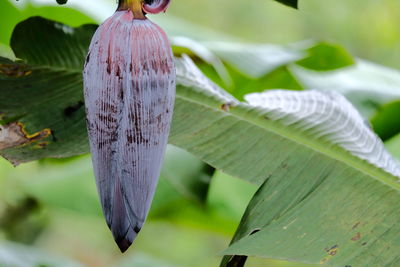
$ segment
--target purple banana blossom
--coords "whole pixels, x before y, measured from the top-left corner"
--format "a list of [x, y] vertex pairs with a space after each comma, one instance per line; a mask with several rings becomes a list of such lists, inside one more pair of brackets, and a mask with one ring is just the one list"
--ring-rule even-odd
[[120, 0], [118, 10], [98, 28], [92, 40], [84, 69], [84, 91], [89, 139], [95, 176], [104, 216], [117, 244], [122, 252], [126, 251], [132, 243], [141, 229], [146, 219], [156, 187], [167, 143], [172, 116], [175, 94], [175, 83], [176, 77], [172, 51], [167, 37], [163, 30], [146, 18], [145, 13], [157, 13], [165, 11], [169, 4], [170, 0]]

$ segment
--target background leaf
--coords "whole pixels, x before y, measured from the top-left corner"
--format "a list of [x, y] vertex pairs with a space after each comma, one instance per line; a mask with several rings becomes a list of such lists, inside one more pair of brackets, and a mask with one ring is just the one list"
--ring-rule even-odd
[[319, 43], [308, 49], [307, 48], [308, 57], [297, 62], [297, 64], [306, 68], [315, 70], [324, 71], [334, 70], [352, 65], [355, 63], [351, 55], [341, 46], [324, 43]]
[[319, 90], [334, 90], [343, 94], [367, 117], [371, 116], [376, 112], [379, 107], [400, 97], [400, 72], [380, 65], [362, 60], [357, 60], [355, 65], [345, 68], [332, 71], [321, 72], [310, 70], [294, 65], [289, 68], [300, 83], [307, 88], [315, 88]]
[[284, 4], [292, 7], [297, 8], [298, 4], [298, 0], [275, 0], [277, 1]]
[[400, 133], [400, 101], [394, 101], [383, 106], [379, 108], [378, 112], [372, 117], [371, 122], [375, 132], [384, 140], [387, 140], [391, 138]]
[[[41, 16], [49, 19], [56, 20], [62, 23], [68, 23], [69, 25], [76, 26], [87, 23], [92, 23], [96, 21], [79, 11], [70, 7], [50, 6], [39, 6], [31, 1], [21, 1], [17, 2], [14, 0], [6, 0], [0, 2], [0, 10], [2, 10], [0, 18], [0, 22], [2, 29], [0, 33], [0, 43], [8, 46], [10, 41], [11, 35], [15, 26], [20, 22], [32, 16]], [[20, 6], [14, 6], [19, 2]]]

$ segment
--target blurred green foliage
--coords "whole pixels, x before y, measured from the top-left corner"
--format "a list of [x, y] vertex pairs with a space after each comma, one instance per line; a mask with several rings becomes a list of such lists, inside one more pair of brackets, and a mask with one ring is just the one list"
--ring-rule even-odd
[[[176, 189], [165, 176], [161, 179], [148, 223], [132, 249], [124, 256], [120, 255], [103, 220], [95, 186], [90, 159], [87, 155], [69, 160], [44, 160], [23, 165], [15, 169], [5, 160], [0, 159], [0, 237], [26, 245], [0, 241], [0, 261], [17, 264], [22, 261], [34, 266], [216, 266], [220, 260], [218, 253], [226, 248], [249, 201], [256, 190], [255, 186], [228, 176], [217, 171], [211, 180], [210, 188], [201, 194], [205, 199], [199, 199], [195, 196], [185, 197], [176, 193]], [[210, 41], [223, 32], [221, 39], [230, 38], [247, 42], [289, 43], [309, 39], [316, 39], [340, 44], [350, 50], [351, 54], [400, 69], [400, 28], [400, 17], [396, 11], [400, 9], [400, 2], [396, 0], [364, 0], [361, 9], [359, 0], [337, 0], [333, 1], [301, 0], [299, 11], [265, 0], [245, 1], [216, 0], [198, 1], [174, 0], [167, 16], [183, 19], [203, 26]], [[9, 1], [3, 0], [0, 4], [0, 55], [10, 55], [9, 42], [13, 28], [20, 21], [34, 15], [39, 15], [75, 26], [85, 23], [92, 23], [97, 19], [70, 7], [71, 1], [65, 6], [39, 6], [30, 1], [20, 10]], [[233, 79], [230, 89], [239, 98], [249, 91], [277, 88], [302, 89], [303, 85], [289, 72], [286, 66], [281, 66], [261, 77], [252, 77], [231, 66], [225, 66]], [[394, 127], [399, 125], [398, 102], [392, 102], [387, 112], [375, 115], [372, 120], [377, 133], [382, 132], [389, 150], [399, 158], [400, 144], [399, 128]], [[246, 266], [266, 266], [277, 267], [302, 265], [251, 258]], [[331, 60], [336, 58], [321, 59], [318, 55], [321, 49], [331, 49], [321, 46], [310, 51], [318, 57], [300, 63], [305, 66], [315, 66], [317, 61], [320, 69], [325, 70], [324, 60]], [[200, 65], [203, 71], [224, 87], [229, 87], [216, 71], [208, 65]], [[201, 32], [194, 31], [190, 34], [200, 37]], [[351, 57], [346, 63], [352, 64]]]
[[188, 1], [183, 0], [174, 0], [168, 13], [192, 22], [209, 27], [216, 31], [232, 35], [241, 40], [249, 42], [284, 44], [308, 39], [319, 40], [340, 44], [350, 51], [352, 55], [399, 69], [400, 65], [400, 50], [398, 49], [400, 41], [400, 17], [398, 13], [400, 9], [400, 2], [396, 0], [333, 0], [329, 1], [313, 0], [305, 0], [299, 1], [299, 10], [288, 8], [273, 1], [263, 0], [238, 0], [233, 3], [231, 0]]
[[374, 127], [374, 131], [384, 140], [388, 140], [396, 135], [400, 132], [400, 101], [393, 101], [381, 107], [381, 111], [378, 111], [375, 116], [371, 117], [371, 121]]

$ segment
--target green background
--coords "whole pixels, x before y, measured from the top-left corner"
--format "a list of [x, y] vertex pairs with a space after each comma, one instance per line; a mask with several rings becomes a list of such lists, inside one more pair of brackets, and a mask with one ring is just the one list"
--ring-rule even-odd
[[[132, 248], [124, 255], [120, 254], [102, 217], [96, 191], [89, 156], [65, 160], [45, 160], [22, 165], [15, 169], [4, 159], [0, 159], [0, 238], [14, 241], [0, 242], [0, 257], [21, 258], [21, 255], [31, 255], [32, 266], [205, 266], [217, 266], [221, 258], [219, 254], [228, 245], [248, 202], [257, 188], [243, 181], [229, 177], [219, 172], [213, 177], [207, 198], [203, 204], [180, 197], [174, 199], [166, 206], [161, 205], [172, 189], [161, 180], [154, 205], [148, 222]], [[328, 1], [314, 0], [302, 0], [298, 11], [268, 0], [207, 0], [199, 1], [173, 0], [169, 12], [155, 19], [170, 32], [174, 31], [184, 33], [193, 38], [213, 40], [226, 39], [249, 42], [284, 44], [312, 39], [337, 43], [348, 49], [352, 55], [395, 68], [400, 69], [400, 17], [398, 13], [400, 2], [393, 0], [332, 0]], [[38, 5], [31, 1], [19, 0], [26, 5], [17, 9], [6, 0], [1, 0], [0, 5], [0, 53], [10, 55], [8, 45], [12, 30], [16, 23], [30, 16], [39, 15], [75, 26], [91, 22], [99, 22], [101, 16], [94, 17], [96, 6], [92, 6], [93, 11], [76, 11], [73, 0], [61, 7], [53, 5], [53, 1], [42, 1], [46, 5]], [[299, 266], [303, 265], [257, 259], [250, 259], [246, 266]], [[398, 154], [398, 142], [393, 139], [388, 141], [389, 149]], [[54, 264], [41, 264], [41, 259], [54, 258]], [[115, 1], [109, 0], [111, 8]], [[29, 259], [21, 259], [27, 263]]]

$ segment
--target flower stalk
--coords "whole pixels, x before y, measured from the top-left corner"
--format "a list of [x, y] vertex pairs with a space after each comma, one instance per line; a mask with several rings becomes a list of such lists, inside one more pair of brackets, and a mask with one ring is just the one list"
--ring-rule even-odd
[[119, 2], [117, 10], [118, 11], [130, 10], [132, 12], [135, 19], [145, 19], [145, 16], [143, 12], [143, 0], [119, 0]]

